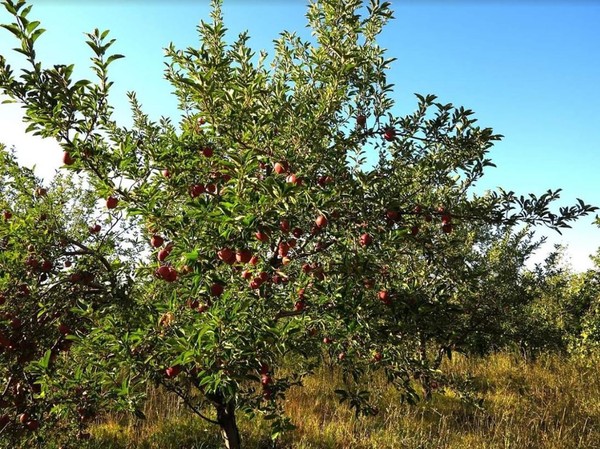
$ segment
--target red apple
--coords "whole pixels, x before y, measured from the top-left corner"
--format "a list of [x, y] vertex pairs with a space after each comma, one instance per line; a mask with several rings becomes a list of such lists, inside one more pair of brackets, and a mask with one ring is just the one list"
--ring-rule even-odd
[[387, 141], [391, 141], [395, 140], [396, 134], [396, 130], [392, 127], [387, 127], [384, 133], [384, 139]]
[[68, 151], [65, 151], [63, 154], [63, 161], [64, 165], [70, 166], [70, 165], [74, 164], [75, 160]]
[[387, 305], [390, 305], [391, 303], [391, 297], [390, 293], [386, 290], [383, 290], [378, 292], [378, 297], [380, 301]]
[[165, 374], [167, 378], [172, 378], [176, 377], [180, 373], [182, 369], [181, 365], [175, 365], [169, 367], [165, 369]]
[[1, 430], [10, 423], [10, 418], [8, 414], [3, 414], [5, 415], [0, 415], [0, 430]]
[[241, 273], [241, 277], [246, 280], [248, 280], [252, 277], [252, 273], [250, 272], [251, 271], [245, 270]]
[[116, 208], [119, 202], [118, 198], [111, 196], [106, 200], [106, 206], [108, 209], [112, 209]]
[[42, 263], [40, 268], [42, 272], [46, 272], [46, 273], [50, 272], [53, 268], [53, 264], [52, 262], [48, 260], [44, 260]]
[[210, 295], [218, 297], [222, 295], [224, 291], [224, 285], [220, 283], [216, 282], [211, 285], [210, 290]]
[[262, 374], [261, 377], [261, 383], [263, 386], [272, 384], [273, 381], [271, 376], [268, 374]]
[[323, 175], [325, 176], [320, 176], [317, 180], [317, 184], [322, 187], [332, 183], [333, 181], [333, 177], [326, 175], [328, 176]]
[[295, 311], [300, 312], [304, 310], [306, 305], [306, 303], [302, 300], [300, 300], [295, 302], [294, 309]]
[[297, 227], [293, 229], [292, 234], [295, 236], [293, 237], [299, 238], [303, 235], [304, 231], [301, 228]]
[[217, 187], [215, 184], [211, 183], [205, 186], [207, 192], [211, 194], [215, 194], [217, 189]]
[[160, 267], [159, 267], [157, 271], [157, 275], [162, 279], [168, 282], [173, 282], [177, 280], [178, 274], [176, 270], [171, 266], [168, 266], [164, 265]]
[[26, 259], [25, 264], [27, 266], [34, 270], [36, 270], [39, 268], [40, 264], [36, 257], [32, 255]]
[[453, 225], [450, 223], [446, 223], [442, 225], [442, 231], [447, 234], [451, 233], [453, 230]]
[[201, 184], [195, 184], [189, 187], [190, 195], [192, 198], [196, 198], [206, 191], [205, 186]]
[[63, 335], [67, 335], [71, 333], [71, 329], [70, 328], [67, 324], [63, 323], [60, 323], [58, 327], [58, 329], [59, 333]]
[[273, 397], [272, 391], [267, 387], [265, 387], [264, 386], [262, 395], [265, 400], [271, 400]]
[[41, 197], [46, 196], [47, 194], [47, 189], [40, 187], [38, 187], [35, 192], [36, 196]]
[[164, 261], [170, 254], [172, 250], [173, 246], [171, 245], [167, 245], [167, 246], [159, 251], [157, 257], [159, 261]]
[[11, 328], [17, 330], [15, 329], [19, 329], [22, 327], [23, 323], [21, 319], [17, 317], [13, 317], [10, 323]]
[[364, 114], [360, 114], [356, 116], [356, 122], [359, 127], [364, 127], [366, 124], [367, 118]]
[[167, 169], [163, 169], [162, 171], [162, 175], [166, 178], [167, 178], [167, 179], [171, 177], [171, 172]]
[[364, 247], [369, 246], [372, 244], [373, 240], [371, 235], [366, 233], [361, 235], [359, 241], [360, 245]]
[[376, 353], [373, 355], [373, 359], [376, 363], [377, 362], [381, 361], [383, 357], [382, 353], [378, 352], [374, 352]]
[[255, 255], [251, 257], [250, 262], [249, 260], [250, 265], [256, 266], [258, 264], [259, 260], [258, 256]]
[[323, 339], [323, 343], [326, 344], [331, 344], [333, 341], [334, 340], [328, 337], [324, 337]]
[[286, 182], [290, 184], [299, 185], [301, 184], [301, 178], [297, 177], [296, 175], [292, 173], [286, 177]]
[[230, 265], [232, 265], [236, 260], [236, 255], [234, 251], [229, 248], [225, 247], [218, 251], [217, 255], [220, 260]]
[[169, 275], [169, 266], [165, 265], [161, 265], [156, 271], [157, 276], [162, 279], [163, 279]]
[[260, 277], [255, 277], [249, 284], [250, 288], [253, 289], [259, 289], [263, 282]]
[[267, 232], [260, 230], [262, 231], [257, 231], [255, 234], [256, 239], [264, 243], [269, 241], [269, 236]]
[[235, 258], [236, 256], [236, 261], [240, 263], [245, 263], [243, 264], [250, 262], [252, 255], [250, 251], [246, 249], [241, 249], [236, 252]]
[[280, 228], [282, 232], [287, 233], [290, 231], [290, 224], [288, 220], [284, 219], [285, 220], [281, 220], [280, 224]]
[[279, 274], [274, 274], [271, 279], [272, 282], [277, 285], [283, 283], [285, 278]]
[[412, 236], [416, 236], [419, 232], [420, 229], [419, 228], [417, 225], [415, 225], [411, 227], [411, 234]]
[[92, 234], [96, 234], [100, 232], [101, 228], [100, 224], [96, 224], [94, 225], [89, 227], [89, 232]]
[[206, 147], [202, 149], [202, 151], [203, 155], [208, 158], [212, 157], [214, 153], [213, 149], [210, 147]]
[[30, 292], [30, 290], [27, 284], [22, 284], [20, 285], [19, 286], [19, 290], [18, 294], [21, 296], [29, 296]]
[[199, 301], [195, 299], [188, 299], [186, 302], [187, 307], [193, 310], [198, 308], [199, 304]]
[[168, 275], [165, 279], [168, 282], [172, 282], [176, 281], [178, 276], [178, 272], [172, 267], [171, 266]]
[[315, 223], [318, 228], [323, 228], [327, 226], [328, 222], [328, 221], [325, 215], [320, 215], [315, 219]]
[[284, 163], [278, 162], [277, 161], [274, 165], [274, 169], [275, 173], [280, 174], [287, 172], [288, 168], [288, 166], [287, 162], [282, 162]]
[[164, 238], [159, 235], [153, 235], [151, 238], [150, 242], [152, 247], [157, 248], [161, 247], [164, 243]]
[[288, 255], [289, 249], [289, 245], [285, 242], [280, 242], [280, 243], [278, 246], [278, 254], [280, 257], [284, 257]]
[[35, 419], [33, 419], [26, 422], [25, 425], [26, 428], [31, 431], [35, 431], [39, 429], [40, 425], [39, 421]]
[[401, 216], [399, 212], [394, 210], [387, 210], [386, 213], [386, 215], [388, 219], [395, 222], [400, 220]]

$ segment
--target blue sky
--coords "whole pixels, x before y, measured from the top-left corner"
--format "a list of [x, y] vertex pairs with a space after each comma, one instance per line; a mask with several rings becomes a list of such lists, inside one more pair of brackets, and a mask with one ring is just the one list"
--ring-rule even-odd
[[[398, 113], [410, 113], [415, 105], [413, 93], [435, 93], [441, 101], [473, 109], [482, 126], [489, 126], [506, 137], [489, 154], [499, 168], [491, 169], [480, 184], [481, 189], [499, 187], [523, 193], [541, 193], [550, 188], [564, 188], [560, 205], [570, 205], [577, 197], [600, 207], [600, 56], [600, 3], [591, 1], [531, 1], [392, 1], [396, 17], [383, 32], [380, 43], [396, 61], [389, 74], [389, 81], [394, 82]], [[208, 19], [208, 1], [115, 1], [36, 0], [30, 17], [36, 17], [48, 31], [39, 40], [39, 55], [48, 64], [76, 62], [82, 76], [91, 76], [87, 70], [89, 53], [82, 34], [97, 28], [110, 30], [116, 40], [115, 51], [127, 55], [112, 66], [112, 77], [115, 82], [112, 99], [121, 120], [128, 121], [125, 92], [135, 90], [150, 116], [170, 115], [176, 117], [176, 101], [167, 82], [163, 80], [164, 48], [171, 42], [180, 47], [197, 46], [196, 26], [201, 19]], [[305, 2], [300, 0], [224, 1], [225, 21], [232, 38], [245, 29], [249, 30], [253, 48], [271, 51], [273, 39], [284, 29], [297, 31], [306, 37]], [[49, 142], [41, 143], [20, 135], [16, 108], [1, 106], [0, 111], [0, 141], [16, 145], [25, 164], [37, 163], [46, 176], [60, 163], [60, 151]], [[551, 243], [569, 244], [572, 266], [579, 270], [592, 266], [586, 256], [600, 247], [600, 229], [592, 225], [592, 217], [582, 220], [561, 235], [546, 231]], [[5, 55], [14, 43], [6, 31], [0, 34], [0, 53]], [[1, 11], [0, 21], [7, 21], [7, 15]]]

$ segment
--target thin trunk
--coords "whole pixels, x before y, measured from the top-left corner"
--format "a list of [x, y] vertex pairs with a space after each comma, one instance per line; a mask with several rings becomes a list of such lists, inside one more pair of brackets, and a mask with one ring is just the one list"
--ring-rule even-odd
[[217, 420], [221, 428], [221, 433], [227, 449], [241, 449], [241, 441], [238, 427], [237, 426], [235, 415], [235, 404], [231, 401], [225, 404], [215, 404], [217, 415]]
[[[421, 332], [419, 340], [420, 340], [419, 345], [420, 358], [424, 368], [429, 364], [427, 356], [427, 341], [425, 335]], [[424, 399], [427, 401], [431, 399], [431, 392], [430, 380], [429, 376], [422, 373], [420, 381], [424, 392]]]

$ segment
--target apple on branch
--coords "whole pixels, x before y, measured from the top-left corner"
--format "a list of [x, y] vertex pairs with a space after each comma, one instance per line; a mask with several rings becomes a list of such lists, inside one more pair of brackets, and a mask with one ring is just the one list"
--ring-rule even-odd
[[112, 209], [116, 208], [119, 202], [118, 198], [114, 197], [115, 196], [111, 196], [107, 198], [106, 202], [106, 206], [108, 209]]

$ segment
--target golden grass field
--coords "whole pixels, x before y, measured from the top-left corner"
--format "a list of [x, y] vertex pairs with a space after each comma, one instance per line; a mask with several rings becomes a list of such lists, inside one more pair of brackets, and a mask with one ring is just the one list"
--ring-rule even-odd
[[[284, 407], [298, 428], [288, 433], [274, 444], [270, 441], [268, 424], [260, 419], [251, 420], [240, 415], [239, 422], [244, 448], [313, 449], [337, 448], [372, 449], [516, 449], [539, 448], [547, 449], [572, 448], [591, 449], [600, 447], [600, 366], [591, 359], [580, 360], [554, 354], [542, 355], [534, 361], [528, 361], [516, 354], [504, 352], [481, 358], [458, 356], [445, 363], [444, 370], [455, 379], [468, 379], [483, 400], [483, 409], [460, 399], [456, 393], [448, 390], [436, 392], [431, 400], [412, 406], [400, 403], [398, 393], [387, 386], [383, 380], [375, 379], [372, 386], [377, 394], [380, 413], [375, 417], [358, 418], [345, 406], [339, 404], [331, 386], [340, 380], [336, 375], [325, 369], [306, 379], [304, 388], [290, 390]], [[185, 412], [176, 401], [157, 392], [152, 392], [146, 405], [147, 420], [135, 422], [118, 421], [114, 416], [106, 418], [92, 427], [93, 447], [105, 449], [204, 449], [221, 447], [218, 429]]]

